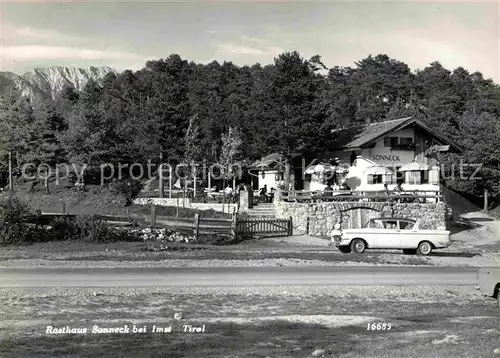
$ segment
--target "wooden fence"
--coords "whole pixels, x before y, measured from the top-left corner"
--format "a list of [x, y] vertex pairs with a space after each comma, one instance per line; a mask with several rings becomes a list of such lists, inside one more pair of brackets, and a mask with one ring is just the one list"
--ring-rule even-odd
[[[257, 237], [288, 236], [292, 235], [292, 219], [281, 219], [262, 217], [239, 217], [234, 210], [231, 218], [204, 218], [197, 214], [192, 218], [157, 216], [156, 211], [156, 207], [151, 205], [151, 217], [140, 215], [116, 216], [112, 215], [95, 215], [96, 218], [110, 225], [136, 226], [171, 229], [175, 231], [194, 235], [196, 238], [200, 235], [227, 235], [234, 239], [247, 236]], [[68, 220], [74, 220], [77, 216], [72, 214], [56, 213], [43, 213], [39, 212], [36, 214], [30, 214], [25, 216], [26, 222], [39, 225], [51, 225], [56, 218], [65, 218]]]
[[291, 236], [293, 231], [292, 222], [292, 218], [284, 219], [261, 217], [256, 217], [254, 218], [239, 218], [237, 221], [237, 226], [236, 231], [238, 235], [245, 236], [269, 237], [272, 236], [276, 237], [283, 236]]
[[[236, 237], [236, 214], [234, 210], [231, 218], [224, 219], [222, 218], [208, 218], [200, 217], [199, 214], [195, 214], [194, 218], [189, 218], [161, 216], [156, 215], [156, 205], [151, 205], [151, 213], [150, 217], [143, 215], [131, 214], [127, 216], [101, 215], [94, 215], [95, 218], [108, 224], [115, 225], [161, 228], [171, 229], [179, 232], [192, 234], [196, 236], [206, 234], [217, 234], [228, 235], [232, 237]], [[60, 213], [44, 213], [38, 212], [35, 214], [29, 214], [25, 216], [25, 222], [40, 225], [51, 225], [56, 218], [64, 218], [68, 220], [75, 220], [77, 216], [72, 214]]]

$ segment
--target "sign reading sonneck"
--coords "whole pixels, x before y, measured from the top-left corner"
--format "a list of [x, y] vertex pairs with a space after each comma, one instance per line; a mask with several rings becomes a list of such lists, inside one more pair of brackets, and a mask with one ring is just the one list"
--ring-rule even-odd
[[396, 155], [373, 155], [372, 158], [372, 160], [382, 160], [389, 161], [400, 162], [400, 157]]

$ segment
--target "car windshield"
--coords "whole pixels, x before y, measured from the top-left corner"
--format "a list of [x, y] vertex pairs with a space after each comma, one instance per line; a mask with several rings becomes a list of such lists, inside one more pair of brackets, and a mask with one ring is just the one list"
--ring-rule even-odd
[[378, 220], [370, 220], [368, 223], [367, 227], [370, 228], [384, 228], [382, 221]]

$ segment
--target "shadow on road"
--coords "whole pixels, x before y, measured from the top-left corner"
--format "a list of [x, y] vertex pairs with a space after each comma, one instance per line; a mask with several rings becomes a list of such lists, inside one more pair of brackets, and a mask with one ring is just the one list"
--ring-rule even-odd
[[428, 256], [443, 257], [460, 257], [471, 258], [479, 255], [480, 253], [459, 252], [458, 252], [435, 252], [431, 254]]

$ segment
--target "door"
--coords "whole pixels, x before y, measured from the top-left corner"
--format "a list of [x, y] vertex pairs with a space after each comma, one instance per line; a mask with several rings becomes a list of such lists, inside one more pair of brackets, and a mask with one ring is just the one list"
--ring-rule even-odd
[[415, 223], [411, 221], [400, 220], [399, 223], [400, 240], [401, 244], [400, 244], [402, 249], [416, 249], [419, 243], [418, 239], [418, 235], [414, 232]]
[[396, 249], [400, 248], [401, 243], [401, 239], [400, 232], [397, 220], [382, 220], [382, 222], [384, 229], [378, 230], [376, 244], [377, 248], [386, 249]]

